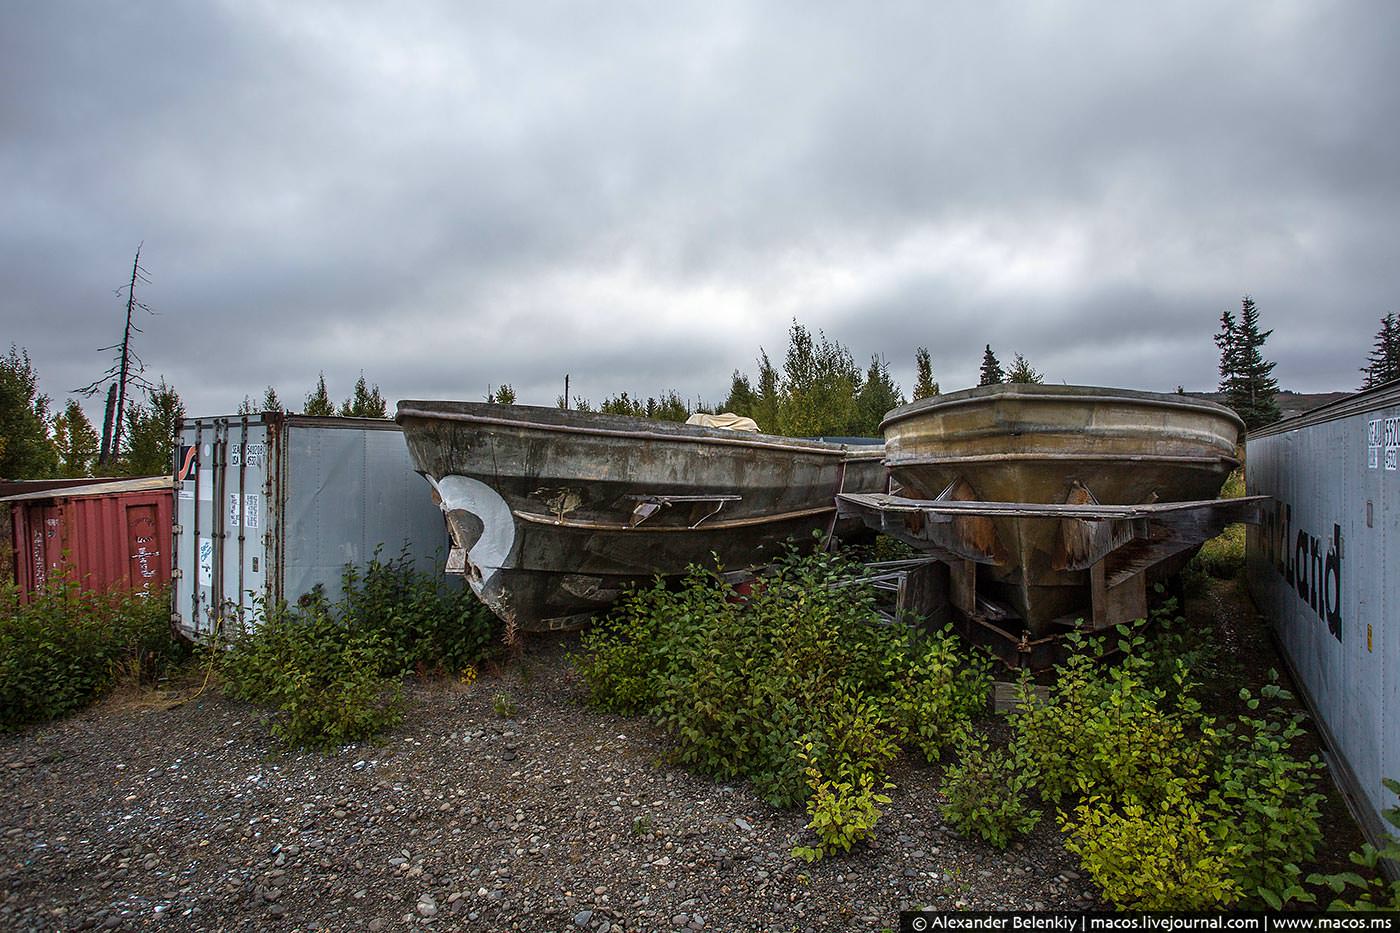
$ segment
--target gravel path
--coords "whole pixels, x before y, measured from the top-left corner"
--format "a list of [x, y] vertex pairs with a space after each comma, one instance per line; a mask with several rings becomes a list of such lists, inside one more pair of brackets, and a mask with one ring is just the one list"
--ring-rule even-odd
[[[57, 724], [0, 739], [0, 929], [401, 930], [412, 928], [545, 931], [830, 930], [897, 928], [897, 911], [916, 906], [1056, 909], [1086, 906], [1093, 893], [1047, 824], [1006, 853], [954, 836], [938, 816], [937, 769], [897, 763], [893, 799], [870, 847], [808, 867], [788, 856], [806, 821], [803, 813], [775, 811], [742, 785], [720, 785], [661, 762], [665, 741], [645, 723], [597, 713], [580, 705], [580, 688], [566, 656], [576, 641], [563, 637], [533, 645], [523, 668], [484, 676], [472, 686], [436, 681], [409, 685], [408, 720], [381, 745], [358, 744], [331, 755], [287, 750], [269, 737], [258, 710], [211, 692], [173, 710], [115, 699]], [[496, 715], [494, 700], [504, 692], [517, 707], [511, 720]]]

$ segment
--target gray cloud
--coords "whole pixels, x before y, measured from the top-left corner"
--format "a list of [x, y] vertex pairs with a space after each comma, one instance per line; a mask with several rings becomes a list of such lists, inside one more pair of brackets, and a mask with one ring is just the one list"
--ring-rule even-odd
[[424, 3], [388, 12], [370, 4], [31, 5], [6, 11], [0, 35], [0, 165], [9, 189], [0, 206], [0, 317], [5, 337], [28, 348], [52, 396], [92, 380], [120, 326], [119, 287], [139, 240], [152, 278], [141, 346], [152, 372], [170, 377], [194, 413], [224, 412], [270, 383], [297, 402], [322, 370], [341, 397], [361, 370], [391, 397], [478, 397], [504, 380], [528, 402], [552, 403], [567, 371], [576, 391], [596, 399], [617, 391], [720, 399], [734, 367], [752, 373], [760, 345], [780, 359], [793, 316], [849, 345], [860, 363], [882, 352], [907, 390], [915, 345], [928, 345], [945, 389], [973, 383], [982, 346], [1025, 354], [1052, 380], [1165, 389], [1214, 385], [1218, 315], [1249, 292], [1259, 301], [1281, 383], [1302, 392], [1352, 388], [1381, 315], [1396, 309], [1392, 229], [1400, 192], [1395, 172], [1397, 87], [1386, 41], [1400, 27], [1400, 9], [1371, 4], [1062, 4], [812, 9], [808, 6], [547, 4], [499, 8]]

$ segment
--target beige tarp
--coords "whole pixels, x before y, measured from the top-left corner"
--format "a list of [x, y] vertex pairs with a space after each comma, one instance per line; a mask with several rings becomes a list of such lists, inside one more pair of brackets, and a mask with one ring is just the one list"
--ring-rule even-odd
[[753, 419], [730, 413], [711, 414], [705, 413], [694, 413], [687, 419], [686, 424], [715, 428], [719, 428], [738, 431], [759, 432], [759, 427]]

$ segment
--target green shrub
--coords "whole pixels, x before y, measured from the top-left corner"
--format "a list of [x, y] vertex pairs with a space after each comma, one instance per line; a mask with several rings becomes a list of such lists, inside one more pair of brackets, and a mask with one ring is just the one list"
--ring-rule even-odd
[[902, 744], [916, 749], [929, 761], [938, 760], [942, 751], [953, 739], [955, 729], [986, 709], [992, 679], [990, 658], [980, 654], [969, 654], [959, 651], [958, 641], [949, 626], [913, 645], [913, 660], [889, 672], [893, 688], [892, 704]]
[[386, 641], [375, 633], [352, 630], [317, 606], [307, 608], [266, 611], [259, 627], [235, 640], [220, 661], [225, 690], [233, 696], [272, 707], [278, 712], [271, 726], [274, 734], [292, 743], [326, 747], [364, 739], [397, 724], [402, 718], [402, 690], [396, 678], [382, 674], [388, 652]]
[[611, 617], [584, 636], [578, 664], [591, 704], [611, 711], [652, 717], [675, 739], [672, 760], [722, 780], [748, 778], [758, 794], [775, 806], [792, 807], [805, 801], [824, 829], [838, 832], [879, 818], [874, 798], [901, 743], [912, 744], [921, 717], [927, 721], [920, 747], [937, 749], [955, 724], [986, 704], [987, 664], [960, 657], [956, 639], [946, 631], [927, 638], [900, 624], [885, 624], [876, 612], [870, 587], [845, 585], [864, 569], [836, 555], [818, 554], [802, 557], [789, 553], [741, 599], [715, 572], [695, 568], [674, 588], [661, 581], [625, 596]]
[[1193, 696], [1189, 670], [1178, 661], [1171, 676], [1171, 691], [1152, 684], [1155, 661], [1139, 653], [1146, 639], [1134, 628], [1120, 624], [1118, 644], [1125, 656], [1116, 666], [1106, 667], [1096, 660], [1102, 649], [1101, 640], [1069, 635], [1075, 651], [1061, 667], [1048, 701], [1041, 703], [1025, 680], [1020, 687], [1017, 711], [1011, 715], [1017, 753], [1036, 766], [1038, 791], [1045, 800], [1057, 803], [1067, 795], [1084, 797], [1095, 794], [1153, 805], [1184, 780], [1192, 792], [1203, 784], [1210, 748], [1202, 727], [1208, 724]]
[[[792, 851], [793, 857], [810, 863], [839, 852], [849, 852], [852, 846], [870, 837], [881, 815], [880, 806], [888, 804], [891, 798], [875, 790], [875, 779], [870, 772], [862, 772], [848, 780], [825, 780], [817, 768], [808, 766], [807, 774], [812, 793], [807, 805], [810, 821], [806, 827], [816, 833], [817, 846], [796, 846]], [[803, 756], [804, 762], [812, 750], [809, 746]], [[886, 782], [882, 788], [887, 791], [894, 786]]]
[[1181, 788], [1156, 803], [1129, 802], [1118, 804], [1103, 796], [1091, 795], [1075, 808], [1073, 821], [1062, 815], [1061, 824], [1068, 834], [1064, 846], [1080, 858], [1081, 865], [1102, 890], [1104, 898], [1119, 908], [1144, 909], [1216, 909], [1232, 905], [1239, 900], [1239, 891], [1224, 857], [1214, 848], [1203, 808]]
[[[1314, 873], [1308, 877], [1308, 883], [1327, 886], [1336, 895], [1328, 906], [1329, 910], [1375, 911], [1382, 910], [1400, 910], [1400, 880], [1387, 882], [1380, 870], [1380, 861], [1384, 859], [1400, 862], [1400, 839], [1392, 834], [1379, 849], [1365, 842], [1361, 849], [1348, 854], [1351, 862], [1367, 872], [1370, 877], [1364, 877], [1353, 871], [1324, 875]], [[1383, 816], [1393, 826], [1400, 830], [1400, 805], [1384, 810]], [[1392, 792], [1400, 796], [1400, 782], [1386, 777], [1382, 783]], [[1343, 896], [1350, 888], [1357, 889], [1349, 900]], [[1310, 901], [1315, 898], [1301, 898]]]
[[[1315, 755], [1304, 760], [1291, 753], [1292, 742], [1303, 734], [1300, 711], [1286, 717], [1276, 708], [1261, 718], [1245, 714], [1222, 735], [1222, 745], [1205, 803], [1211, 816], [1210, 830], [1230, 862], [1231, 874], [1246, 901], [1277, 908], [1305, 894], [1298, 865], [1312, 859], [1322, 838], [1320, 820], [1323, 795], [1315, 791], [1324, 766]], [[1292, 700], [1291, 694], [1273, 682], [1261, 688], [1262, 699], [1278, 702]], [[1251, 711], [1259, 709], [1261, 700], [1242, 689], [1240, 696]]]
[[400, 723], [403, 709], [401, 677], [408, 672], [467, 671], [487, 654], [497, 624], [494, 617], [468, 591], [447, 589], [439, 579], [416, 572], [406, 556], [382, 562], [377, 554], [363, 572], [345, 571], [345, 595], [334, 604], [314, 597], [297, 606], [260, 606], [255, 613], [259, 624], [235, 636], [219, 663], [228, 694], [274, 708], [273, 733], [293, 744], [329, 747], [372, 737]]
[[958, 761], [945, 770], [941, 791], [947, 799], [941, 810], [946, 820], [964, 835], [976, 834], [997, 848], [1005, 849], [1015, 835], [1031, 831], [1039, 820], [1041, 811], [1029, 808], [1027, 800], [1035, 776], [1033, 766], [1018, 758], [1014, 750], [992, 747], [984, 734], [971, 729], [962, 729], [955, 743]]
[[1222, 533], [1206, 541], [1192, 560], [1193, 565], [1212, 577], [1225, 580], [1236, 579], [1243, 575], [1246, 543], [1246, 530], [1244, 524], [1233, 524], [1226, 527]]
[[0, 584], [0, 729], [10, 730], [63, 715], [88, 704], [123, 678], [150, 681], [189, 655], [187, 646], [173, 638], [169, 621], [169, 597], [166, 589], [100, 593], [83, 590], [72, 581], [59, 577], [48, 590], [34, 594], [28, 603], [20, 601], [18, 589], [11, 583]]

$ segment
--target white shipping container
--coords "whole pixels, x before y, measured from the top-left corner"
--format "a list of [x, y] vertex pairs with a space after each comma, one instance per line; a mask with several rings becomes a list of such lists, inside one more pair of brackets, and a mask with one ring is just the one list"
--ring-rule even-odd
[[1248, 582], [1256, 604], [1273, 625], [1286, 658], [1334, 754], [1333, 773], [1354, 804], [1363, 829], [1374, 842], [1392, 827], [1381, 818], [1381, 811], [1397, 804], [1395, 795], [1383, 787], [1382, 778], [1400, 779], [1400, 383], [1392, 383], [1257, 431], [1247, 438], [1247, 492], [1274, 497], [1262, 525], [1248, 528]]
[[342, 576], [347, 563], [362, 569], [380, 548], [383, 558], [395, 558], [405, 549], [418, 570], [439, 574], [449, 548], [445, 523], [426, 482], [415, 471], [400, 429], [392, 420], [319, 417], [270, 413], [185, 419], [179, 425], [175, 470], [173, 621], [186, 636], [199, 637], [214, 632], [221, 618], [257, 622], [253, 611], [260, 602], [295, 601], [319, 586], [331, 600], [342, 596]]

